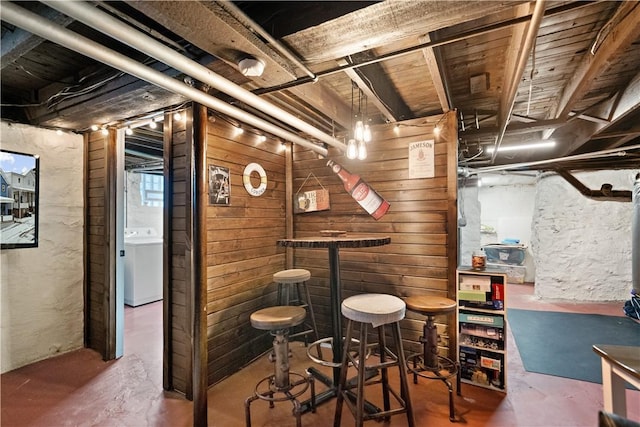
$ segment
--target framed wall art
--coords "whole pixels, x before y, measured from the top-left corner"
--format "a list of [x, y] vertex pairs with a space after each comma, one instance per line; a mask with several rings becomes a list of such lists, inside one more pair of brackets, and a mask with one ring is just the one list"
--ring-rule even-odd
[[213, 165], [208, 165], [208, 183], [209, 205], [217, 205], [226, 206], [230, 204], [230, 175], [229, 168]]
[[0, 150], [0, 245], [2, 249], [38, 247], [39, 199], [39, 156], [5, 150]]

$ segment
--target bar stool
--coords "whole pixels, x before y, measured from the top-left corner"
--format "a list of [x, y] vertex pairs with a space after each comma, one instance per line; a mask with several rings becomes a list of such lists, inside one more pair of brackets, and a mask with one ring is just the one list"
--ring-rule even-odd
[[458, 364], [449, 358], [438, 355], [437, 345], [438, 341], [438, 335], [434, 321], [436, 315], [448, 313], [455, 310], [457, 303], [453, 300], [443, 297], [421, 295], [408, 297], [404, 300], [408, 309], [427, 316], [423, 330], [423, 335], [418, 339], [423, 345], [423, 353], [414, 354], [407, 358], [407, 366], [413, 375], [415, 385], [418, 381], [418, 376], [429, 379], [435, 379], [443, 381], [447, 385], [449, 392], [449, 403], [450, 421], [455, 421], [453, 389], [450, 379], [456, 375], [457, 394], [460, 395], [460, 377]]
[[[401, 298], [385, 294], [360, 294], [345, 299], [341, 306], [342, 313], [347, 319], [345, 343], [350, 343], [354, 332], [354, 326], [358, 325], [360, 333], [358, 348], [355, 353], [350, 350], [350, 345], [345, 344], [337, 393], [336, 409], [334, 419], [334, 427], [340, 426], [343, 404], [345, 400], [355, 419], [357, 427], [361, 427], [366, 420], [375, 419], [383, 419], [387, 421], [393, 415], [406, 413], [409, 427], [415, 426], [405, 368], [406, 361], [403, 349], [399, 322], [404, 318], [406, 305]], [[365, 413], [365, 402], [369, 408], [371, 403], [365, 401], [365, 386], [382, 384], [383, 409]], [[368, 325], [378, 330], [378, 340], [379, 362], [366, 361]], [[400, 395], [390, 387], [387, 369], [396, 365], [399, 371]], [[395, 348], [387, 347], [384, 325], [390, 325]], [[355, 383], [347, 380], [347, 372], [350, 364], [357, 369], [357, 379]], [[399, 405], [391, 408], [390, 393]], [[357, 389], [355, 398], [350, 390]], [[373, 371], [376, 376], [370, 376]]]
[[274, 374], [263, 378], [255, 387], [254, 394], [245, 400], [245, 408], [246, 426], [251, 427], [250, 404], [255, 400], [260, 399], [268, 401], [270, 408], [274, 408], [274, 402], [291, 401], [294, 407], [293, 413], [296, 418], [296, 426], [301, 427], [301, 403], [296, 399], [311, 387], [311, 410], [315, 413], [315, 391], [313, 378], [309, 375], [303, 375], [289, 371], [289, 364], [288, 329], [303, 323], [306, 316], [306, 311], [303, 307], [291, 306], [273, 306], [253, 312], [250, 317], [251, 324], [254, 328], [262, 330], [269, 330], [274, 337], [272, 353], [275, 357], [271, 358], [274, 363]]
[[[308, 311], [308, 315], [306, 319], [310, 319], [310, 323], [305, 321], [302, 325], [301, 330], [293, 331], [289, 334], [289, 338], [304, 336], [305, 344], [308, 346], [307, 335], [313, 333], [315, 336], [315, 341], [319, 339], [315, 315], [309, 291], [306, 285], [306, 281], [310, 279], [311, 273], [305, 269], [285, 269], [277, 272], [273, 274], [273, 281], [278, 283], [277, 290], [277, 305], [280, 306], [294, 305], [302, 307]], [[304, 291], [304, 301], [302, 298], [302, 291]]]

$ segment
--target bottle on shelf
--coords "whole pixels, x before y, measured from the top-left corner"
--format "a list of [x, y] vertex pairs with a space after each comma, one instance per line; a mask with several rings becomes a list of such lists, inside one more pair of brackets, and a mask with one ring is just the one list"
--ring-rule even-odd
[[358, 203], [366, 211], [375, 219], [378, 220], [388, 211], [390, 204], [384, 199], [358, 175], [351, 173], [332, 160], [328, 160], [327, 164], [332, 170], [342, 181], [345, 189]]

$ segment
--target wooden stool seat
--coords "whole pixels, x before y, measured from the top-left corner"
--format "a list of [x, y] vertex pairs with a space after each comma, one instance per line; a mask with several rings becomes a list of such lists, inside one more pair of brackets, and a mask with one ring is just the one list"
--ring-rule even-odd
[[273, 281], [277, 283], [284, 283], [293, 284], [307, 281], [311, 278], [311, 274], [308, 270], [304, 269], [289, 269], [285, 270], [279, 271], [273, 274]]
[[407, 360], [407, 366], [413, 374], [415, 385], [418, 381], [418, 376], [428, 379], [440, 380], [447, 386], [449, 393], [449, 417], [451, 422], [455, 421], [455, 413], [453, 391], [453, 386], [449, 378], [456, 376], [457, 394], [460, 395], [460, 370], [456, 361], [438, 354], [438, 336], [435, 321], [436, 316], [456, 311], [457, 304], [454, 300], [444, 297], [422, 295], [408, 297], [404, 300], [409, 310], [425, 315], [426, 319], [423, 329], [423, 335], [418, 338], [423, 345], [422, 353], [408, 355]]
[[445, 297], [419, 295], [421, 296], [412, 296], [405, 298], [405, 302], [408, 309], [414, 311], [427, 315], [432, 314], [434, 315], [447, 313], [455, 310], [457, 305], [456, 301]]
[[273, 274], [273, 280], [277, 285], [277, 300], [276, 305], [281, 306], [297, 306], [305, 308], [308, 312], [308, 315], [303, 323], [298, 327], [290, 331], [289, 338], [303, 337], [306, 346], [308, 343], [308, 335], [312, 333], [317, 341], [319, 338], [315, 315], [310, 293], [305, 282], [311, 278], [311, 274], [309, 270], [299, 269], [287, 269], [279, 271]]
[[302, 407], [297, 398], [311, 388], [311, 410], [315, 413], [315, 390], [313, 377], [289, 371], [289, 352], [288, 339], [289, 329], [304, 322], [306, 315], [306, 309], [300, 306], [272, 306], [253, 312], [250, 316], [250, 322], [253, 327], [260, 330], [269, 330], [274, 337], [272, 353], [269, 358], [274, 364], [274, 373], [260, 380], [256, 386], [252, 395], [245, 400], [245, 415], [246, 427], [251, 427], [251, 417], [250, 406], [252, 402], [258, 399], [268, 401], [270, 408], [274, 407], [274, 402], [291, 401], [294, 407], [293, 413], [296, 418], [296, 426], [301, 427], [301, 421]]
[[303, 322], [306, 316], [306, 311], [304, 308], [297, 306], [275, 306], [262, 309], [252, 313], [250, 319], [252, 326], [257, 329], [264, 330], [273, 330], [284, 329], [299, 325]]

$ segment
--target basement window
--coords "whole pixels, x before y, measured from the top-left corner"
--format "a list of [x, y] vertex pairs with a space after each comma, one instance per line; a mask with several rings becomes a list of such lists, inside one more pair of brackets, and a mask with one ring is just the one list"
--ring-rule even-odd
[[158, 207], [163, 207], [163, 175], [141, 174], [140, 188], [141, 196], [141, 203], [143, 206]]

